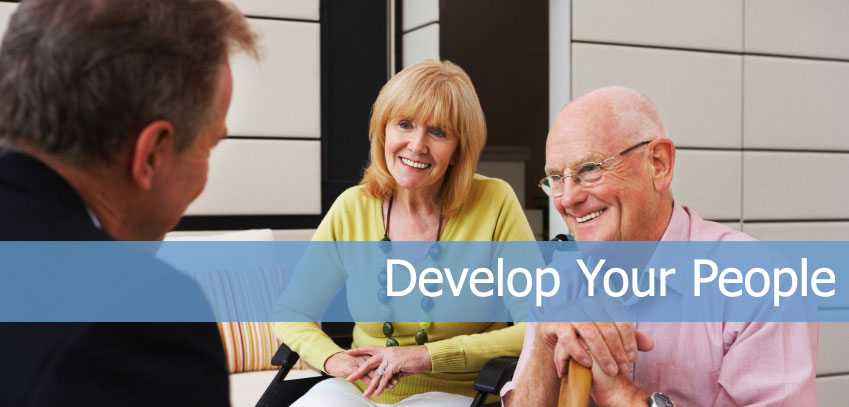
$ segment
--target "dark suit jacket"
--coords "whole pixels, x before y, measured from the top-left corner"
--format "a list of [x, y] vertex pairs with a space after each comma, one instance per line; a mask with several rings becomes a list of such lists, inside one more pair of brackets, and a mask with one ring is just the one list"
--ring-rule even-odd
[[[228, 376], [220, 336], [214, 323], [1, 323], [0, 328], [0, 406], [51, 406], [68, 405], [221, 406], [229, 404]], [[10, 152], [0, 152], [0, 240], [89, 240], [108, 241], [113, 239], [95, 226], [80, 198], [70, 185], [43, 163], [26, 155]], [[126, 261], [145, 261], [159, 268], [154, 285], [189, 284], [195, 306], [209, 308], [197, 287], [174, 269], [151, 258], [142, 259], [143, 254], [137, 253]]]

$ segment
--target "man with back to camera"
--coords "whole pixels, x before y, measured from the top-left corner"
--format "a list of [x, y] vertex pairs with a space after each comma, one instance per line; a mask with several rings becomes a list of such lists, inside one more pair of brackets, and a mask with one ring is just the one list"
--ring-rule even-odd
[[[18, 6], [8, 25], [0, 53], [0, 240], [142, 241], [161, 240], [176, 224], [189, 203], [201, 193], [206, 181], [210, 149], [226, 135], [225, 119], [233, 87], [228, 58], [234, 46], [255, 54], [255, 36], [238, 10], [217, 0], [27, 0]], [[221, 341], [215, 323], [5, 323], [0, 324], [0, 360], [4, 361], [0, 381], [0, 406], [68, 405], [229, 405], [228, 379]], [[149, 292], [140, 293], [161, 304], [183, 304], [186, 308], [212, 312], [197, 286], [174, 269], [145, 255], [121, 259], [152, 266]]]
[[[667, 400], [682, 406], [733, 406], [816, 405], [815, 366], [817, 351], [817, 323], [684, 322], [680, 323], [622, 322], [528, 322], [522, 354], [512, 382], [504, 386], [502, 397], [505, 406], [556, 406], [560, 379], [566, 373], [570, 356], [584, 366], [593, 366], [592, 399], [600, 406], [641, 406], [666, 405]], [[548, 136], [546, 148], [546, 177], [541, 183], [578, 241], [738, 241], [755, 239], [716, 223], [703, 220], [696, 212], [675, 202], [670, 189], [676, 149], [668, 138], [658, 112], [646, 97], [628, 88], [610, 87], [593, 91], [568, 104], [556, 118]], [[636, 364], [638, 351], [646, 351]]]

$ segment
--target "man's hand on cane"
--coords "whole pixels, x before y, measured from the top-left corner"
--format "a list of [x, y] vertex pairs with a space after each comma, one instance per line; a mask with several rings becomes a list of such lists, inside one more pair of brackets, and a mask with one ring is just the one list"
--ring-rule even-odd
[[616, 407], [637, 406], [642, 407], [646, 406], [646, 401], [649, 395], [631, 380], [629, 374], [608, 375], [600, 368], [598, 363], [594, 363], [592, 370], [592, 384], [591, 397], [599, 407]]
[[[630, 373], [630, 367], [637, 359], [638, 351], [649, 351], [655, 346], [651, 338], [636, 330], [631, 322], [549, 322], [538, 324], [536, 335], [539, 340], [553, 350], [554, 362], [559, 377], [565, 377], [569, 359], [573, 358], [583, 366], [590, 367], [596, 364], [608, 375], [626, 374]], [[566, 315], [574, 321], [625, 321], [628, 317], [618, 304], [596, 299], [586, 299], [571, 302], [564, 309], [556, 311], [562, 315]]]

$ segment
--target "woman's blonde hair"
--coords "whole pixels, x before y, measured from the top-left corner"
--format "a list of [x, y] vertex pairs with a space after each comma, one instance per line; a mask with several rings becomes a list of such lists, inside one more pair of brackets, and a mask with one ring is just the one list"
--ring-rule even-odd
[[454, 154], [455, 164], [447, 169], [440, 190], [440, 199], [444, 216], [451, 216], [458, 210], [466, 198], [475, 172], [480, 153], [486, 142], [486, 127], [484, 114], [470, 78], [460, 67], [449, 61], [425, 60], [408, 67], [396, 75], [383, 86], [373, 106], [369, 128], [370, 160], [361, 182], [369, 196], [379, 199], [387, 198], [393, 194], [397, 186], [387, 167], [385, 160], [385, 129], [388, 122], [394, 119], [412, 119], [423, 123], [432, 122], [437, 126], [457, 135], [459, 144]]

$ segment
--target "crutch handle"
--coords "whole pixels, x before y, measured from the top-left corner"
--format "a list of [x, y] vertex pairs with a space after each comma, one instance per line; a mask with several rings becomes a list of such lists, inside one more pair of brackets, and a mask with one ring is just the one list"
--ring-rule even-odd
[[592, 380], [592, 373], [590, 369], [579, 364], [570, 358], [568, 373], [561, 381], [558, 403], [558, 407], [587, 407], [589, 403]]

